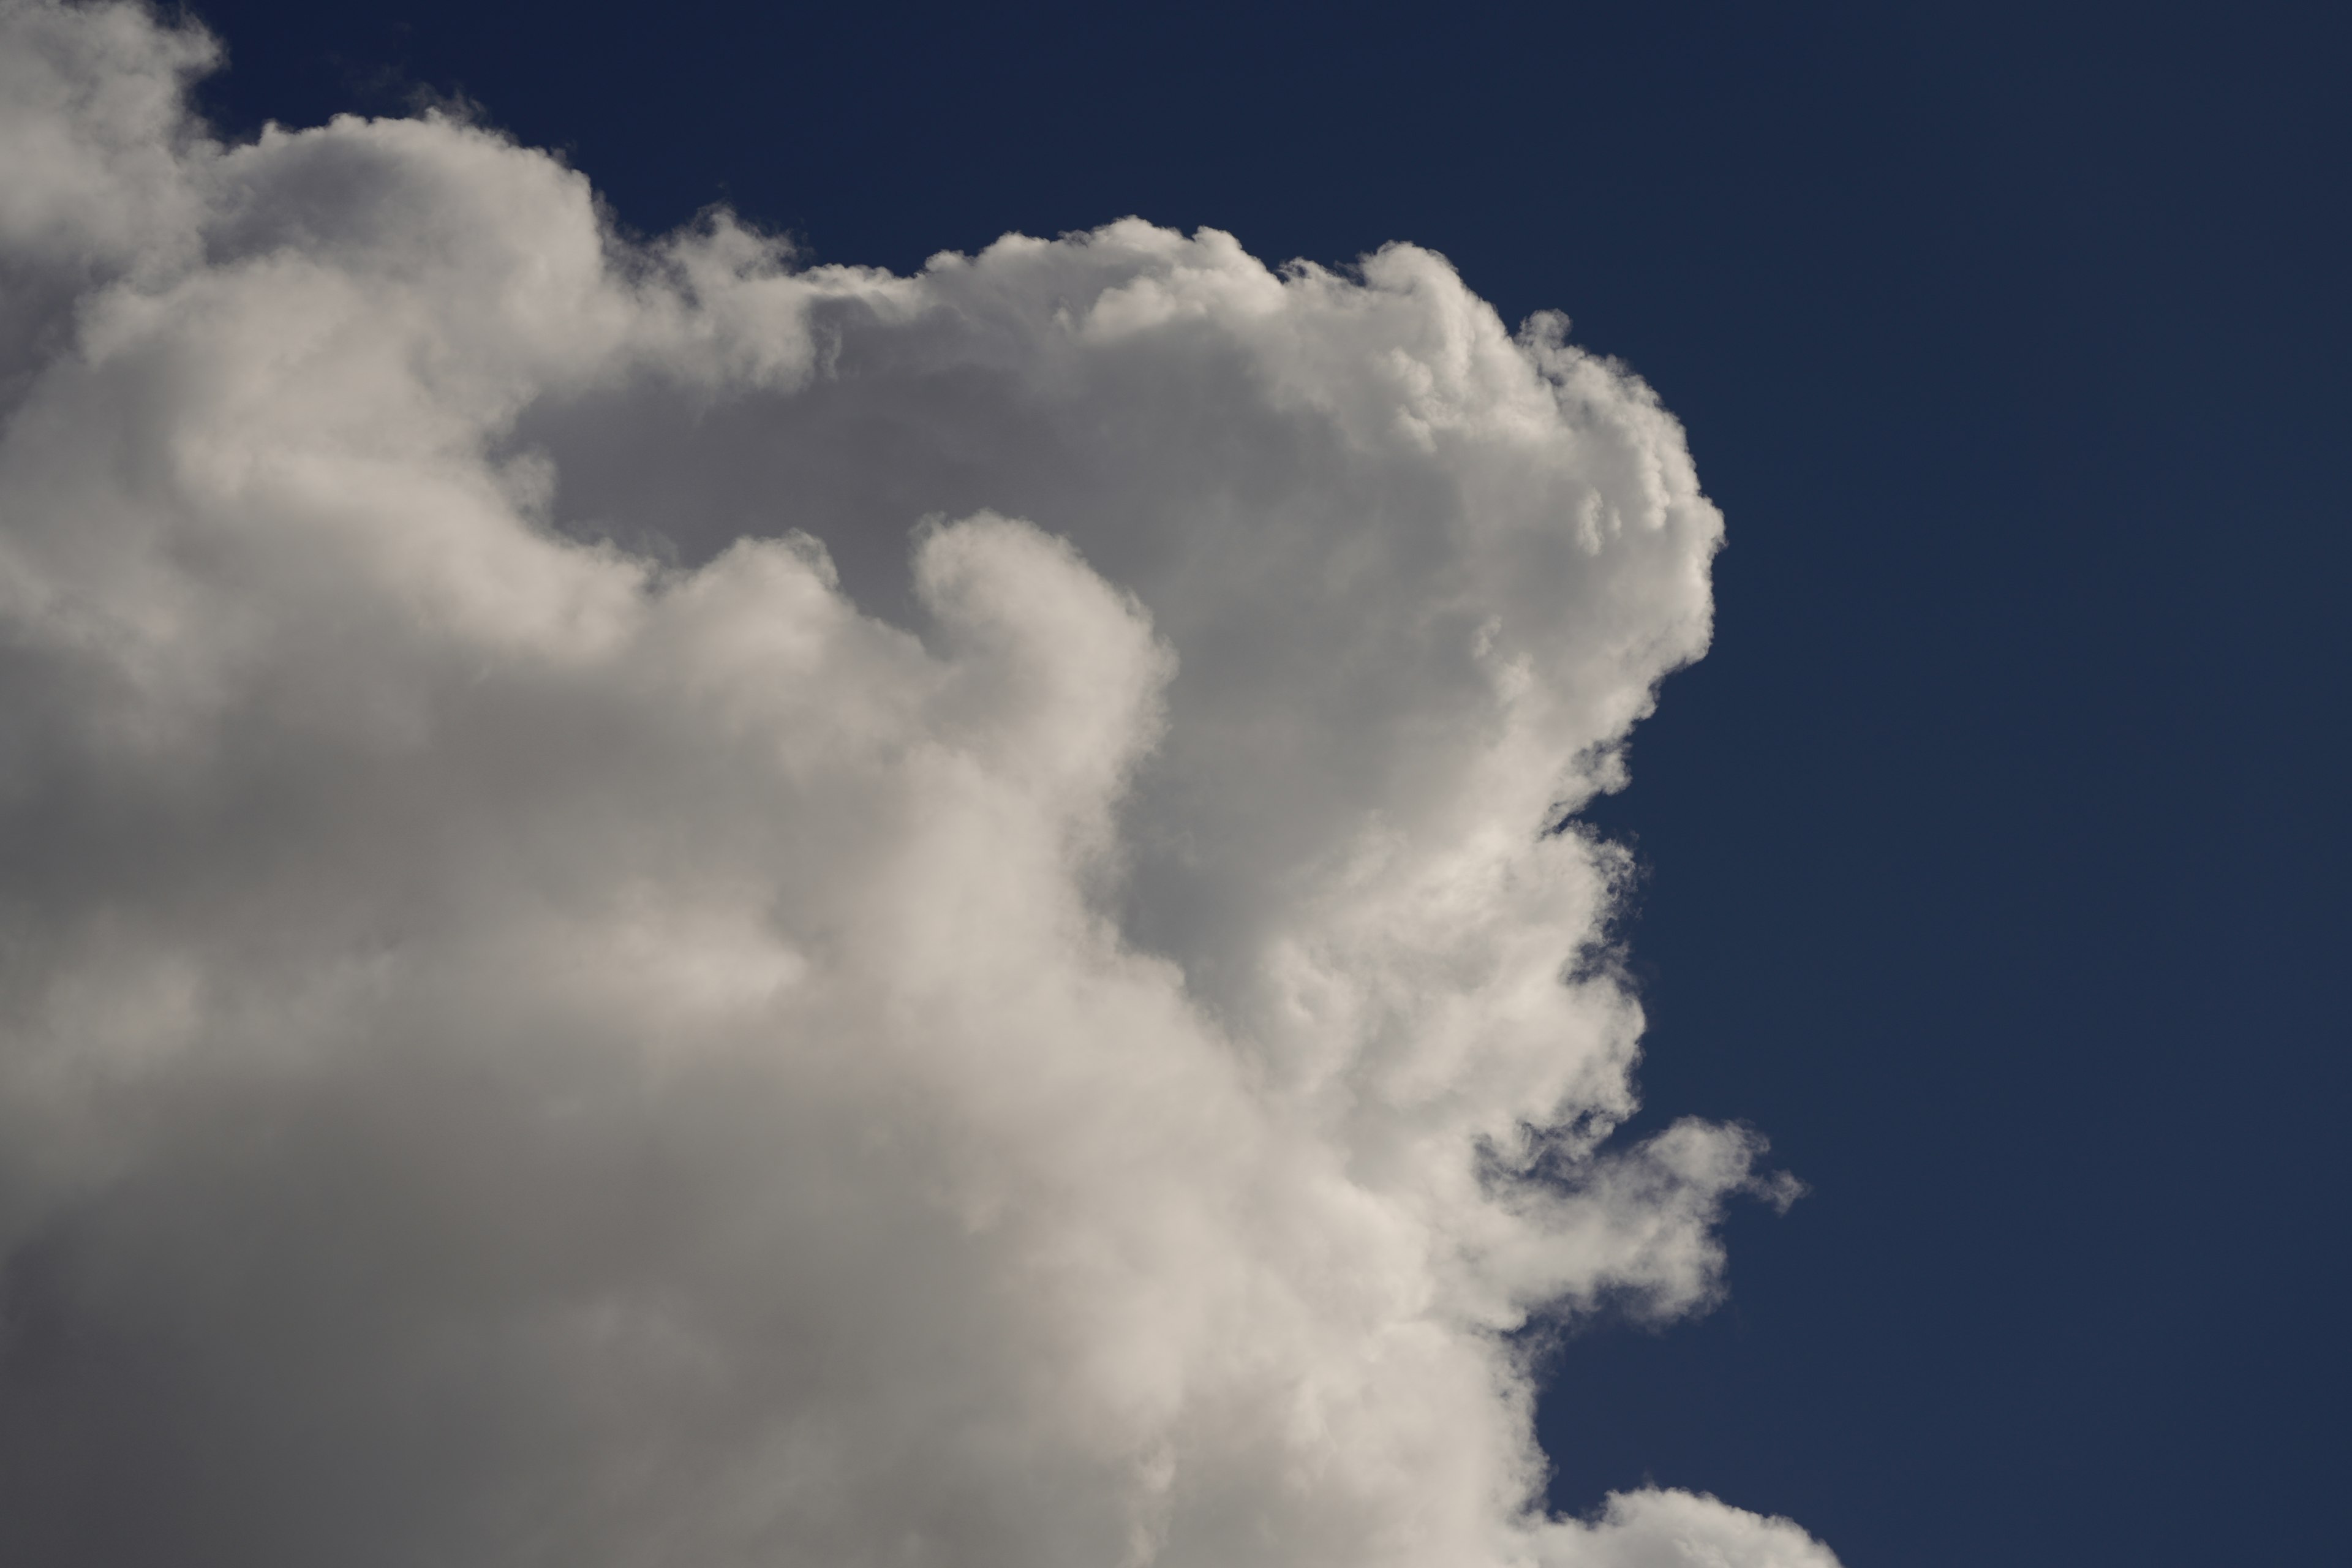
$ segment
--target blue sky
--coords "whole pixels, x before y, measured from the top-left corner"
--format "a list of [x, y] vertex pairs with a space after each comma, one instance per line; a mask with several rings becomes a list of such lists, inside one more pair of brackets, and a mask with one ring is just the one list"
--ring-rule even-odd
[[2345, 22], [2317, 8], [1860, 8], [826, 7], [303, 6], [223, 0], [198, 9], [229, 50], [198, 100], [228, 133], [460, 98], [525, 145], [557, 148], [634, 231], [660, 235], [720, 202], [815, 260], [916, 270], [930, 254], [1120, 219], [1227, 230], [1254, 256], [1344, 264], [1392, 239], [1438, 251], [1507, 321], [1562, 310], [1575, 344], [1629, 364], [1684, 424], [1700, 483], [1725, 518], [1713, 646], [1633, 733], [1630, 787], [1584, 809], [1640, 866], [1619, 933], [1649, 1022], [1633, 1139], [1692, 1116], [1756, 1127], [1810, 1192], [1783, 1215], [1753, 1203], [1728, 1211], [1727, 1300], [1692, 1321], [1582, 1323], [1551, 1352], [1537, 1420], [1562, 1510], [1653, 1481], [1799, 1521], [1850, 1566], [2317, 1561], [2342, 1551], [2336, 1498], [2347, 1457], [2345, 897], [2346, 405]]

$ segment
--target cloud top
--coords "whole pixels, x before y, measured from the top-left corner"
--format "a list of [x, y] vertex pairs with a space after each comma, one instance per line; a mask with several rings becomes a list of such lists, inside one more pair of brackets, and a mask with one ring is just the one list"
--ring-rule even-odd
[[1546, 1517], [1522, 1327], [1618, 1302], [1660, 1317], [1704, 1308], [1720, 1289], [1716, 1219], [1736, 1194], [1781, 1196], [1752, 1133], [1691, 1121], [1621, 1148], [1641, 1015], [1602, 961], [1622, 854], [1557, 823], [1601, 787], [1662, 675], [1704, 650], [1718, 519], [1655, 397], [1543, 317], [1515, 337], [1436, 255], [1392, 246], [1349, 272], [1263, 266], [1226, 235], [1121, 224], [936, 258], [917, 277], [811, 266], [723, 216], [648, 245], [614, 235], [583, 179], [547, 155], [453, 120], [358, 121], [223, 144], [184, 107], [213, 44], [131, 7], [0, 4], [0, 1542], [21, 1563], [1095, 1565], [1827, 1568], [1800, 1531], [1683, 1491], [1622, 1495], [1587, 1522]]

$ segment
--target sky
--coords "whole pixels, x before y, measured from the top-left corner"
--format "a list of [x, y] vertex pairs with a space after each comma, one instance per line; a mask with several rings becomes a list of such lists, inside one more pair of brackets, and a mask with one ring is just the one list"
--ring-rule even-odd
[[13, 5], [0, 79], [8, 720], [5, 1225], [10, 1560], [46, 1562], [1538, 1563], [1642, 1568], [2332, 1561], [2347, 1447], [2344, 581], [2344, 23], [2314, 8], [1377, 9], [312, 7], [202, 5], [226, 62], [173, 97], [203, 49], [128, 14]]

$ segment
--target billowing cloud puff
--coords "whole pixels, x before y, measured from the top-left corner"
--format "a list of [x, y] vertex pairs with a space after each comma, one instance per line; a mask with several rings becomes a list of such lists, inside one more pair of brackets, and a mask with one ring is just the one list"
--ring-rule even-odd
[[722, 217], [647, 247], [614, 236], [577, 174], [451, 120], [355, 121], [225, 146], [183, 107], [210, 41], [134, 11], [9, 0], [0, 19], [0, 1557], [26, 1564], [773, 1564], [1069, 1568], [1826, 1568], [1803, 1532], [1682, 1491], [1621, 1495], [1588, 1521], [1546, 1516], [1526, 1329], [1611, 1304], [1664, 1316], [1717, 1293], [1717, 1217], [1736, 1194], [1786, 1198], [1751, 1133], [1692, 1121], [1621, 1147], [1641, 1016], [1605, 956], [1622, 854], [1559, 823], [1599, 788], [1662, 674], [1703, 650], [1719, 521], [1652, 395], [1540, 318], [1514, 338], [1435, 255], [1393, 247], [1344, 276], [1136, 223], [936, 259], [918, 277], [813, 267]]

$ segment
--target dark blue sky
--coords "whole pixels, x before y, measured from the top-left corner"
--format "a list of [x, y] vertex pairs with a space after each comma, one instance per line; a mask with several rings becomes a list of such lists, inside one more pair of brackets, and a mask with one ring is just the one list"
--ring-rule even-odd
[[933, 250], [1139, 216], [1230, 229], [1260, 256], [1342, 261], [1390, 237], [1441, 249], [1507, 316], [1564, 308], [1580, 342], [1629, 360], [1688, 425], [1703, 479], [1729, 518], [1717, 647], [1636, 737], [1633, 789], [1592, 815], [1637, 843], [1649, 873], [1630, 937], [1653, 1016], [1644, 1124], [1689, 1112], [1752, 1121], [1814, 1191], [1783, 1220], [1754, 1211], [1734, 1225], [1733, 1300], [1703, 1324], [1589, 1333], [1565, 1348], [1543, 1421], [1567, 1508], [1649, 1476], [1799, 1519], [1857, 1567], [2346, 1562], [2347, 1106], [2346, 567], [2347, 25], [2343, 13], [2305, 8], [1720, 7], [500, 6], [211, 0], [234, 63], [205, 97], [228, 127], [405, 107], [418, 87], [472, 98], [520, 139], [565, 150], [633, 226], [662, 229], [721, 199], [825, 258], [911, 268]]

